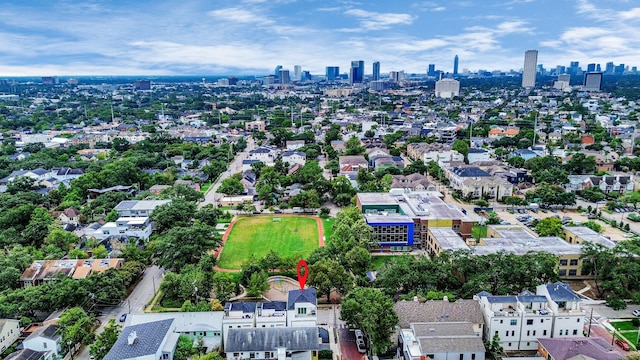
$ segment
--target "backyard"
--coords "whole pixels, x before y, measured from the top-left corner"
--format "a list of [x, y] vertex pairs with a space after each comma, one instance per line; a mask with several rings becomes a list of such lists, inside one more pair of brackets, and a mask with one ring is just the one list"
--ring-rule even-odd
[[263, 257], [272, 250], [283, 257], [298, 256], [302, 259], [319, 246], [319, 229], [315, 218], [298, 216], [256, 216], [254, 217], [241, 217], [234, 224], [224, 245], [217, 264], [220, 268], [229, 269], [240, 269], [243, 263], [251, 257], [251, 255], [259, 259]]
[[622, 321], [610, 321], [610, 325], [616, 328], [616, 338], [622, 338], [618, 335], [620, 334], [625, 337], [628, 341], [629, 345], [637, 347], [638, 346], [637, 342], [638, 338], [638, 327], [633, 325], [632, 320], [626, 320]]

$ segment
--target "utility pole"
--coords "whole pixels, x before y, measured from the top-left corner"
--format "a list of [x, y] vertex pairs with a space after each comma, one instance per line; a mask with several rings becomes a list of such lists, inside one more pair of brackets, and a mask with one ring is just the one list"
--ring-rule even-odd
[[591, 328], [593, 317], [593, 308], [592, 306], [589, 320], [588, 332], [587, 333], [587, 337], [590, 337]]
[[533, 134], [533, 138], [532, 147], [534, 147], [536, 142], [536, 131], [538, 118], [538, 114], [536, 111], [536, 115], [534, 123]]

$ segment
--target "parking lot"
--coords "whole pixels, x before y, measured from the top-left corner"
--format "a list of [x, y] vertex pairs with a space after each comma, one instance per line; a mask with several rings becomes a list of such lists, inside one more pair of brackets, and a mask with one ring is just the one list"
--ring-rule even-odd
[[[512, 225], [521, 225], [535, 235], [535, 230], [533, 226], [533, 220], [540, 220], [549, 217], [556, 217], [560, 218], [564, 225], [571, 222], [578, 224], [590, 221], [594, 221], [603, 227], [603, 235], [608, 236], [611, 240], [616, 241], [624, 240], [626, 233], [620, 229], [614, 228], [597, 219], [590, 218], [586, 213], [579, 213], [575, 211], [567, 211], [557, 210], [553, 211], [544, 209], [539, 209], [535, 212], [529, 209], [516, 209], [512, 215], [508, 210], [510, 209], [505, 209], [497, 211], [498, 216], [504, 221]], [[620, 213], [621, 218], [626, 214]]]

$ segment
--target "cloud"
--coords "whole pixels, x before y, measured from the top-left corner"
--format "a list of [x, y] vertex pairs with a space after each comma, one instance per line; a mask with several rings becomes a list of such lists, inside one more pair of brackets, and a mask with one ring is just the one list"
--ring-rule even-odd
[[623, 11], [618, 13], [619, 17], [622, 19], [627, 20], [640, 19], [640, 8], [634, 8], [627, 11]]
[[229, 8], [214, 10], [209, 12], [209, 16], [210, 15], [224, 21], [228, 21], [240, 23], [245, 24], [270, 24], [274, 22], [265, 18], [249, 10], [235, 7], [237, 8]]
[[414, 21], [414, 17], [408, 14], [396, 13], [379, 13], [356, 9], [351, 9], [344, 12], [347, 15], [355, 16], [360, 19], [360, 26], [365, 30], [382, 30], [387, 29], [395, 25], [409, 25]]

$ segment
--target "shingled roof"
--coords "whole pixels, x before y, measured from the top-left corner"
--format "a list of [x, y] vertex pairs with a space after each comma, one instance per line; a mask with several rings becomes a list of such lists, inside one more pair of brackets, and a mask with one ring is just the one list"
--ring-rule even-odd
[[479, 302], [475, 300], [460, 299], [454, 302], [442, 300], [431, 300], [423, 303], [411, 301], [400, 301], [394, 305], [394, 309], [398, 315], [400, 328], [409, 328], [411, 323], [436, 322], [462, 322], [467, 321], [476, 324], [484, 324], [484, 320]]

